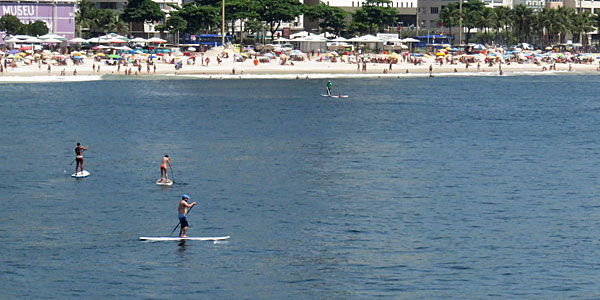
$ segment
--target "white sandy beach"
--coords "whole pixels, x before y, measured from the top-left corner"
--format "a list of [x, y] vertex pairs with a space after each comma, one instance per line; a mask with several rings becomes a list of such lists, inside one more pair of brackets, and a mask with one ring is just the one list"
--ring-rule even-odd
[[[464, 63], [436, 65], [434, 57], [423, 58], [423, 64], [417, 65], [405, 62], [390, 65], [385, 63], [367, 63], [366, 71], [358, 70], [356, 63], [320, 61], [295, 61], [291, 64], [281, 65], [278, 58], [272, 59], [271, 62], [255, 65], [252, 59], [247, 59], [243, 62], [235, 62], [232, 57], [223, 59], [221, 64], [217, 64], [217, 57], [222, 51], [217, 48], [206, 53], [204, 57], [211, 60], [208, 66], [200, 64], [200, 57], [196, 60], [196, 64], [188, 64], [187, 57], [183, 57], [183, 67], [177, 71], [174, 64], [170, 64], [160, 60], [156, 62], [156, 72], [153, 66], [147, 72], [147, 66], [144, 62], [140, 72], [135, 66], [121, 67], [119, 72], [116, 66], [95, 61], [92, 56], [88, 56], [82, 64], [74, 65], [70, 59], [67, 66], [52, 65], [49, 71], [47, 65], [41, 64], [24, 65], [20, 62], [16, 68], [9, 67], [2, 73], [1, 82], [13, 77], [33, 77], [60, 76], [64, 69], [65, 77], [79, 76], [82, 81], [85, 77], [110, 74], [119, 75], [126, 75], [125, 70], [131, 69], [131, 76], [174, 75], [189, 75], [212, 78], [259, 78], [263, 77], [296, 79], [338, 77], [384, 77], [413, 76], [429, 76], [429, 67], [432, 66], [432, 76], [471, 75], [496, 76], [500, 74], [498, 65], [490, 66], [481, 61], [479, 70], [476, 63], [472, 64], [467, 68]], [[531, 63], [514, 63], [508, 64], [501, 64], [503, 75], [567, 73], [571, 67], [571, 72], [577, 73], [586, 72], [598, 72], [598, 64], [556, 63], [556, 71], [549, 71], [551, 64], [545, 63], [538, 65]], [[10, 81], [28, 81], [23, 78]], [[96, 68], [100, 64], [100, 71]]]

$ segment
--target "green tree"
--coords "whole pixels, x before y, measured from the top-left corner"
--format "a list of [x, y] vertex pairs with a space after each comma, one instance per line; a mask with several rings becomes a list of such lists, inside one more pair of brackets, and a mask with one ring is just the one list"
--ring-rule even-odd
[[126, 6], [121, 13], [121, 17], [124, 21], [129, 22], [138, 22], [142, 23], [147, 22], [149, 23], [154, 22], [158, 22], [163, 20], [165, 14], [161, 10], [159, 4], [150, 0], [129, 0]]
[[463, 21], [463, 25], [467, 30], [466, 40], [467, 44], [471, 35], [471, 30], [478, 27], [478, 20], [480, 20], [482, 12], [485, 6], [483, 2], [476, 0], [469, 0], [463, 4], [463, 12], [464, 16]]
[[0, 18], [0, 30], [4, 30], [7, 34], [12, 35], [18, 34], [23, 26], [23, 25], [17, 17], [12, 15], [5, 15], [1, 17]]
[[558, 16], [559, 22], [559, 42], [563, 42], [568, 33], [573, 33], [573, 21], [577, 14], [574, 8], [562, 7], [558, 7], [560, 8], [556, 9]]
[[319, 26], [323, 29], [327, 31], [331, 31], [335, 33], [339, 36], [345, 27], [345, 19], [348, 15], [348, 13], [338, 7], [333, 7], [328, 5], [321, 2], [317, 5], [308, 7], [306, 13], [309, 19], [313, 21], [319, 21]]
[[187, 25], [184, 31], [192, 34], [204, 31], [208, 31], [212, 28], [217, 26], [220, 20], [220, 15], [221, 13], [218, 7], [207, 5], [203, 5], [202, 1], [196, 1], [183, 4], [181, 7], [174, 5], [170, 5], [177, 10], [177, 14], [185, 21]]
[[94, 29], [105, 34], [113, 32], [124, 35], [129, 33], [129, 28], [128, 24], [123, 21], [120, 17], [111, 10], [105, 9], [99, 9], [96, 14], [95, 19], [96, 25]]
[[488, 43], [488, 29], [493, 27], [496, 22], [496, 18], [495, 13], [493, 9], [489, 7], [484, 7], [479, 13], [475, 15], [477, 17], [474, 21], [475, 25], [483, 32], [483, 43]]
[[280, 27], [282, 22], [292, 22], [299, 16], [304, 13], [306, 6], [297, 0], [258, 0], [257, 13], [261, 21], [265, 22], [271, 34], [271, 37], [274, 37], [275, 33]]
[[528, 42], [532, 32], [533, 10], [529, 8], [522, 4], [520, 4], [514, 7], [512, 17], [512, 26], [515, 33], [521, 42]]
[[[91, 30], [97, 26], [97, 17], [99, 10], [95, 6], [93, 2], [89, 0], [81, 0], [77, 2], [77, 11], [75, 16], [76, 30], [79, 37], [84, 35], [88, 38], [91, 37]], [[87, 33], [83, 34], [84, 30]]]
[[587, 33], [594, 30], [593, 24], [594, 26], [594, 20], [591, 13], [584, 11], [575, 15], [572, 21], [572, 31], [574, 36], [578, 37], [578, 41], [586, 46], [588, 39], [583, 38], [584, 33], [587, 37]]
[[46, 23], [40, 20], [35, 21], [35, 22], [27, 24], [23, 26], [25, 28], [26, 34], [33, 36], [39, 36], [47, 34], [49, 31], [48, 26], [47, 28]]
[[387, 26], [396, 25], [398, 12], [395, 8], [388, 6], [391, 2], [390, 0], [367, 0], [360, 9], [357, 10], [353, 15], [350, 26], [353, 29], [361, 33], [365, 33], [364, 30], [368, 28], [368, 33], [373, 33], [377, 31], [382, 30]]
[[452, 28], [459, 25], [460, 13], [458, 3], [449, 3], [441, 9], [439, 15], [438, 24], [443, 27], [447, 27], [450, 33], [452, 32]]
[[[256, 12], [258, 8], [258, 4], [257, 1], [251, 0], [226, 0], [225, 11], [226, 23], [231, 24], [231, 28], [232, 36], [235, 35], [235, 22], [239, 20], [241, 25], [240, 32], [243, 32], [244, 24], [246, 20], [257, 18], [259, 16]], [[219, 2], [219, 7], [221, 6], [221, 2]], [[240, 33], [240, 41], [242, 36]]]
[[507, 43], [508, 27], [510, 24], [510, 17], [511, 11], [508, 7], [500, 6], [494, 8], [495, 18], [494, 22], [493, 27], [496, 31], [496, 37], [500, 36], [500, 42], [505, 44]]

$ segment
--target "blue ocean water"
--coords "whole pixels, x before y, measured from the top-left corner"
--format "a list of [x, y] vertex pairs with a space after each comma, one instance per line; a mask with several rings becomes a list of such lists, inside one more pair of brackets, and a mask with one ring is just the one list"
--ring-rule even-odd
[[[135, 80], [113, 77], [87, 82], [0, 84], [1, 151], [0, 186], [0, 290], [2, 299], [527, 299], [600, 298], [600, 232], [597, 173], [600, 167], [598, 77], [593, 75], [537, 76], [333, 79], [334, 91], [351, 95], [344, 100], [321, 97], [326, 80], [181, 80], [173, 79]], [[139, 236], [167, 236], [177, 223], [177, 203], [184, 192], [199, 204], [189, 213], [190, 236], [232, 236], [227, 242], [139, 242]], [[80, 181], [71, 178], [76, 141], [90, 148], [85, 153], [85, 168], [93, 175]], [[167, 153], [172, 158], [174, 186], [157, 187], [161, 157]]]

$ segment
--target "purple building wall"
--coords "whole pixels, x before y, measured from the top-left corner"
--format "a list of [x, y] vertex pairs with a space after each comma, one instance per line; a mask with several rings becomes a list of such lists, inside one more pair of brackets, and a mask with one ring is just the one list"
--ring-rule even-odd
[[22, 3], [0, 2], [0, 17], [8, 14], [16, 16], [23, 23], [30, 23], [39, 20], [44, 21], [49, 29], [50, 33], [54, 32], [56, 34], [63, 36], [68, 39], [71, 39], [75, 37], [75, 14], [74, 3], [68, 4], [55, 4], [53, 18], [53, 7], [51, 3]]

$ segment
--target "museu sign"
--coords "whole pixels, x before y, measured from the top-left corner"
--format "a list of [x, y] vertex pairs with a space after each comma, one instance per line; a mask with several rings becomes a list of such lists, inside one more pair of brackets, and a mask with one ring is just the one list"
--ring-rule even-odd
[[46, 23], [50, 31], [69, 39], [73, 38], [75, 34], [75, 19], [74, 2], [66, 3], [57, 3], [53, 6], [52, 2], [40, 2], [36, 3], [20, 2], [0, 2], [0, 17], [6, 15], [11, 15], [15, 16], [23, 23], [31, 23], [40, 20]]

